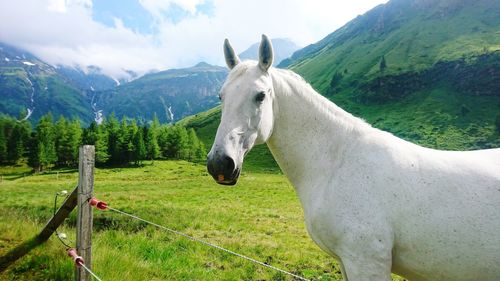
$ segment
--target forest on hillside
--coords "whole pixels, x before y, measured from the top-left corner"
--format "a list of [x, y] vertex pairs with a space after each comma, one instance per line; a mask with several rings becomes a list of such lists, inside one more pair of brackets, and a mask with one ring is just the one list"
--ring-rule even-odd
[[96, 152], [96, 165], [100, 166], [113, 165], [141, 165], [143, 160], [168, 159], [182, 159], [193, 161], [204, 159], [206, 155], [206, 150], [204, 145], [198, 138], [194, 130], [182, 126], [161, 124], [156, 116], [150, 124], [139, 125], [135, 119], [122, 118], [120, 122], [113, 113], [106, 121], [99, 125], [93, 121], [88, 127], [83, 129], [78, 119], [68, 120], [62, 116], [55, 122], [51, 113], [43, 116], [34, 127], [28, 121], [19, 121], [14, 118], [6, 116], [0, 116], [0, 165], [14, 165], [26, 159], [29, 166], [38, 172], [53, 167], [75, 167], [78, 163], [78, 150], [80, 146], [86, 144], [95, 146]]

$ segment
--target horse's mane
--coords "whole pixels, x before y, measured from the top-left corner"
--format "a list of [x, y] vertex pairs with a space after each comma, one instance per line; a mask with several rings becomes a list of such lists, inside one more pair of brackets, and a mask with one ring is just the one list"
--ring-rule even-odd
[[362, 130], [372, 128], [370, 124], [344, 110], [314, 90], [311, 85], [304, 80], [301, 76], [289, 70], [274, 68], [271, 71], [271, 75], [273, 79], [273, 84], [275, 91], [282, 95], [288, 96], [293, 95], [299, 95], [304, 101], [304, 106], [313, 106], [317, 112], [324, 115], [325, 117], [333, 122], [339, 123], [347, 130], [361, 129]]

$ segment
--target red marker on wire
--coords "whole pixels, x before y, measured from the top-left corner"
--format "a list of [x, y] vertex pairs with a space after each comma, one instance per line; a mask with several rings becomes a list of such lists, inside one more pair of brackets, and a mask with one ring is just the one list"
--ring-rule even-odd
[[78, 255], [76, 249], [72, 248], [68, 248], [67, 251], [68, 256], [72, 257], [73, 260], [76, 266], [80, 267], [80, 266], [84, 265], [84, 261], [82, 257]]
[[99, 200], [94, 197], [92, 197], [89, 201], [89, 203], [90, 205], [95, 207], [100, 210], [106, 210], [108, 207], [107, 203], [103, 201]]

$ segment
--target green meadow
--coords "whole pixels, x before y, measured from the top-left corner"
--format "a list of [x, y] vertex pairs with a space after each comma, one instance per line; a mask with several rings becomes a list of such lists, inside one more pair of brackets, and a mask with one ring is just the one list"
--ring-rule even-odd
[[[156, 161], [143, 167], [95, 169], [95, 195], [114, 207], [204, 240], [227, 248], [306, 277], [327, 280], [338, 280], [340, 275], [336, 263], [319, 249], [309, 238], [303, 224], [303, 214], [293, 189], [282, 175], [248, 172], [243, 174], [239, 185], [230, 188], [216, 185], [206, 172], [204, 165], [181, 161]], [[225, 253], [109, 211], [94, 211], [93, 251], [93, 266], [96, 273], [104, 280], [291, 280], [286, 276]], [[65, 189], [69, 191], [77, 182], [78, 172], [71, 170], [54, 171], [42, 174], [23, 176], [23, 168], [2, 167], [3, 180], [0, 185], [0, 254], [36, 234], [52, 214], [55, 193]], [[0, 280], [71, 280], [73, 271], [71, 260], [65, 254], [65, 249], [55, 236], [45, 244], [36, 249], [10, 267], [7, 272], [0, 275]], [[74, 242], [75, 211], [60, 229]]]
[[[243, 173], [239, 183], [234, 187], [217, 186], [207, 173], [204, 165], [182, 161], [156, 161], [140, 167], [95, 169], [95, 195], [113, 207], [248, 256], [313, 280], [341, 280], [339, 268], [335, 261], [320, 250], [310, 239], [304, 226], [302, 209], [292, 187], [283, 175], [249, 170]], [[110, 211], [96, 211], [94, 213], [93, 247], [93, 270], [103, 280], [293, 280], [292, 278], [231, 255]], [[35, 235], [52, 215], [55, 193], [64, 190], [71, 190], [77, 183], [78, 173], [74, 170], [56, 170], [42, 174], [29, 174], [27, 169], [22, 167], [2, 167], [3, 178], [0, 187], [0, 256], [16, 245]], [[53, 235], [48, 241], [19, 260], [0, 276], [0, 280], [73, 280], [73, 263], [65, 254], [65, 247]], [[75, 242], [75, 211], [59, 230], [67, 234], [71, 242]]]

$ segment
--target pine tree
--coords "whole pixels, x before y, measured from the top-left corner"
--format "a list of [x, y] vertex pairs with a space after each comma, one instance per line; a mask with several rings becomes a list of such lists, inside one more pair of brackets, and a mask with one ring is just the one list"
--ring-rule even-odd
[[8, 140], [7, 150], [8, 150], [7, 156], [9, 162], [15, 164], [24, 156], [26, 143], [31, 129], [30, 128], [29, 123], [25, 121], [21, 122], [17, 122], [13, 121], [15, 126], [12, 128], [12, 132]]
[[122, 147], [123, 137], [122, 133], [120, 129], [120, 124], [113, 113], [106, 119], [105, 126], [107, 132], [108, 140], [108, 148], [109, 162], [115, 164], [119, 163], [122, 156], [123, 151], [121, 149]]
[[169, 157], [168, 156], [169, 138], [169, 127], [167, 126], [161, 126], [158, 131], [158, 145], [160, 149], [160, 155], [165, 158]]
[[69, 165], [72, 159], [72, 148], [70, 142], [68, 127], [68, 123], [64, 116], [60, 116], [58, 120], [55, 125], [55, 144], [57, 156], [57, 161], [58, 165]]
[[173, 126], [168, 129], [168, 138], [166, 142], [165, 152], [165, 156], [169, 158], [182, 159], [187, 158], [188, 136], [187, 132], [184, 127], [178, 126]]
[[187, 160], [191, 160], [190, 161], [197, 158], [196, 154], [198, 149], [199, 149], [200, 143], [193, 128], [190, 128], [188, 131], [188, 136], [187, 141], [188, 139], [187, 156]]
[[191, 127], [188, 131], [188, 148], [187, 148], [189, 152], [187, 159], [190, 160], [201, 160], [206, 158], [206, 149], [204, 144], [199, 139], [196, 134], [195, 130]]
[[41, 166], [40, 162], [39, 147], [38, 135], [36, 130], [32, 132], [31, 133], [28, 142], [28, 165], [34, 169], [36, 171], [40, 171], [40, 166]]
[[109, 159], [108, 144], [108, 135], [105, 124], [99, 125], [94, 121], [90, 123], [89, 127], [83, 130], [82, 139], [82, 144], [93, 145], [95, 146], [95, 160], [97, 165], [103, 165], [107, 163]]
[[193, 148], [192, 146], [193, 154], [193, 158], [196, 160], [202, 160], [206, 159], [207, 153], [206, 148], [204, 144], [198, 137], [196, 134], [195, 130], [191, 128], [189, 134], [190, 132], [190, 138], [194, 139], [193, 140]]
[[158, 141], [158, 135], [160, 127], [160, 124], [155, 112], [152, 123], [149, 128], [145, 128], [146, 144], [147, 158], [151, 160], [157, 159], [159, 157], [160, 153], [160, 147]]
[[83, 131], [82, 138], [82, 143], [86, 145], [95, 145], [99, 136], [98, 135], [98, 126], [96, 122], [94, 121], [92, 121], [89, 126], [89, 127], [84, 129]]
[[124, 152], [124, 156], [126, 156], [122, 159], [121, 163], [125, 164], [136, 161], [134, 153], [135, 149], [134, 142], [134, 137], [138, 131], [138, 127], [134, 118], [132, 120], [129, 125], [124, 117], [122, 120], [121, 126], [121, 130], [123, 135], [123, 142], [122, 151]]
[[206, 147], [202, 141], [200, 141], [199, 144], [199, 146], [195, 153], [195, 155], [197, 160], [206, 160], [207, 156], [207, 152]]
[[109, 153], [108, 144], [109, 137], [106, 129], [102, 124], [95, 128], [97, 129], [95, 145], [95, 151], [96, 163], [99, 164], [106, 164], [108, 161], [110, 157]]
[[68, 132], [69, 146], [71, 149], [71, 158], [70, 165], [76, 165], [78, 162], [79, 148], [82, 143], [82, 135], [83, 133], [80, 122], [77, 118], [68, 124]]
[[79, 120], [74, 120], [70, 122], [66, 120], [62, 115], [55, 124], [56, 132], [56, 148], [58, 160], [58, 164], [61, 165], [70, 166], [75, 165], [78, 161], [78, 153], [79, 147], [82, 142], [82, 131]]
[[12, 141], [11, 137], [13, 133], [15, 126], [16, 121], [14, 119], [7, 117], [3, 117], [1, 120], [1, 130], [2, 132], [0, 138], [0, 162], [8, 163], [12, 163], [11, 158], [11, 153], [10, 148], [12, 148]]
[[187, 158], [189, 154], [189, 146], [188, 133], [185, 127], [181, 126], [175, 126], [178, 128], [179, 134], [178, 145], [179, 153], [178, 151], [179, 156], [176, 158], [183, 159], [187, 159]]
[[42, 171], [44, 168], [54, 164], [57, 160], [57, 156], [55, 144], [55, 135], [53, 121], [51, 113], [49, 113], [41, 118], [36, 127], [38, 146], [37, 144], [37, 149], [39, 164], [38, 170]]
[[143, 129], [140, 129], [135, 133], [133, 142], [134, 144], [134, 157], [135, 163], [136, 165], [140, 165], [142, 160], [146, 158], [147, 154], [146, 148], [143, 135]]
[[5, 134], [4, 125], [5, 119], [1, 118], [3, 119], [0, 119], [0, 163], [6, 163], [7, 161], [7, 138]]

